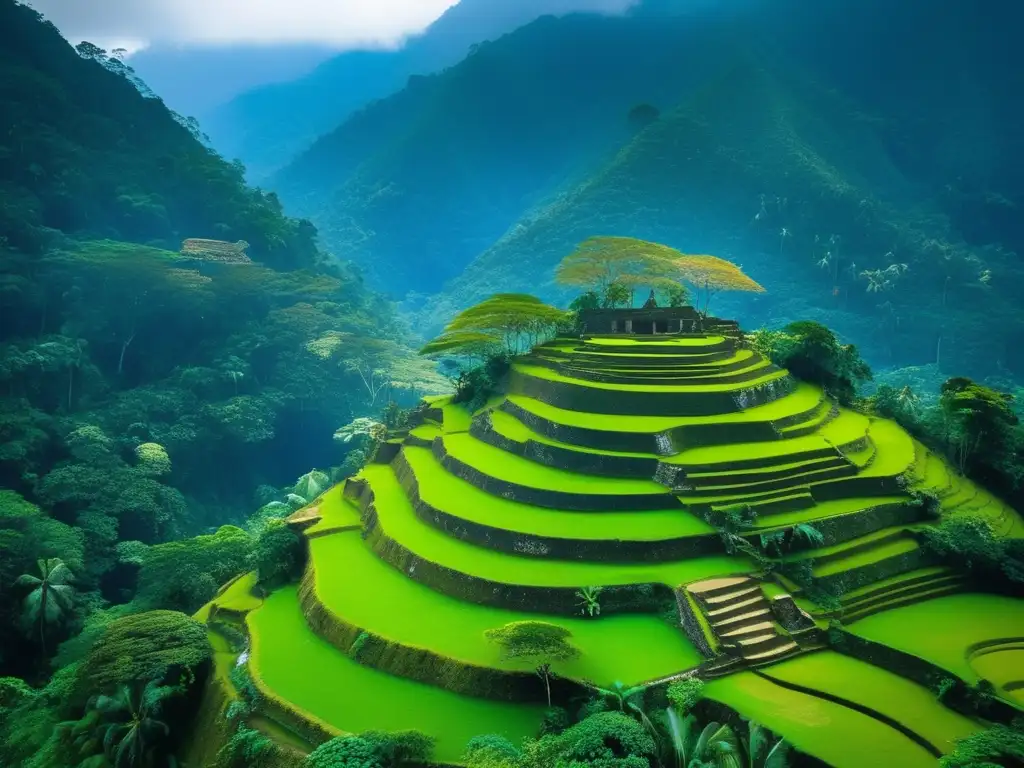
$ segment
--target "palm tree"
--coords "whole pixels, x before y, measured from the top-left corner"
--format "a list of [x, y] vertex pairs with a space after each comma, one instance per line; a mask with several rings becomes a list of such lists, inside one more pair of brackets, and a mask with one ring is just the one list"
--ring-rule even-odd
[[74, 590], [70, 583], [75, 579], [70, 569], [58, 558], [37, 560], [41, 577], [26, 573], [17, 579], [16, 586], [32, 588], [24, 601], [24, 617], [29, 627], [38, 623], [41, 643], [45, 649], [45, 629], [48, 624], [58, 624], [73, 606]]
[[[161, 687], [156, 680], [144, 683], [137, 681], [129, 685], [122, 686], [114, 696], [99, 696], [93, 705], [105, 720], [114, 720], [103, 727], [103, 749], [115, 768], [131, 768], [135, 766], [155, 764], [159, 742], [170, 734], [170, 727], [158, 718], [163, 701], [177, 691], [171, 687]], [[174, 758], [168, 755], [164, 757], [165, 762], [174, 765]]]
[[761, 725], [752, 720], [748, 724], [747, 734], [740, 735], [748, 761], [749, 768], [788, 768], [790, 763], [789, 759], [790, 745], [785, 739], [779, 739]]

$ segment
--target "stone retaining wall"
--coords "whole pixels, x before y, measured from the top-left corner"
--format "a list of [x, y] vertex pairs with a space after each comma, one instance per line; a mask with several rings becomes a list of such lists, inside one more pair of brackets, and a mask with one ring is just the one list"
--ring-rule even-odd
[[682, 504], [669, 492], [659, 493], [637, 494], [620, 493], [616, 494], [578, 493], [531, 487], [493, 477], [465, 463], [448, 453], [444, 445], [443, 438], [434, 439], [433, 452], [445, 470], [477, 488], [490, 494], [514, 501], [535, 506], [570, 511], [605, 511], [609, 512], [663, 510], [678, 507], [682, 512]]
[[[410, 647], [389, 640], [352, 624], [329, 610], [316, 594], [315, 573], [311, 565], [306, 571], [299, 589], [299, 598], [303, 613], [311, 630], [355, 661], [386, 673], [424, 683], [463, 695], [514, 702], [544, 703], [547, 699], [543, 680], [531, 671], [502, 670], [470, 664], [421, 648]], [[552, 696], [566, 696], [579, 692], [577, 685], [561, 678], [552, 678]]]
[[418, 517], [426, 523], [442, 531], [448, 536], [480, 546], [514, 555], [565, 560], [617, 563], [663, 562], [722, 553], [722, 547], [717, 534], [669, 539], [656, 541], [568, 538], [549, 537], [500, 529], [453, 516], [421, 500], [417, 479], [404, 456], [399, 456], [393, 467], [400, 482]]

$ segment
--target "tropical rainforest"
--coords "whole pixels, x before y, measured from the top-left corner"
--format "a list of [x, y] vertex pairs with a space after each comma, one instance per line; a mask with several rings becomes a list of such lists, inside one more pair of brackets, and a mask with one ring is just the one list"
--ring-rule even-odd
[[642, 0], [621, 14], [562, 13], [559, 4], [462, 1], [397, 50], [343, 52], [303, 77], [253, 89], [198, 118], [174, 112], [134, 69], [129, 52], [69, 41], [28, 4], [0, 0], [0, 766], [102, 768], [168, 765], [221, 768], [667, 768], [901, 765], [957, 768], [1024, 765], [1024, 414], [1023, 119], [1018, 8], [984, 11], [968, 0], [695, 3]]

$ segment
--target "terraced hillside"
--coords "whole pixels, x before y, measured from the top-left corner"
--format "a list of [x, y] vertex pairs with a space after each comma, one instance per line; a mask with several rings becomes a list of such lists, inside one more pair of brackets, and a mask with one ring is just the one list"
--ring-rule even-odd
[[[226, 588], [204, 612], [213, 632], [232, 621], [249, 635], [248, 670], [260, 695], [264, 725], [294, 733], [311, 744], [336, 733], [415, 728], [437, 738], [435, 760], [456, 765], [470, 736], [498, 732], [514, 740], [536, 733], [546, 701], [545, 684], [527, 661], [505, 658], [484, 633], [515, 621], [540, 620], [568, 629], [579, 656], [552, 664], [554, 699], [565, 700], [584, 685], [649, 684], [656, 693], [672, 680], [695, 673], [708, 680], [709, 698], [782, 734], [799, 750], [835, 766], [929, 765], [980, 724], [940, 703], [918, 677], [855, 657], [856, 647], [886, 647], [969, 684], [989, 675], [1005, 708], [1020, 705], [1024, 614], [1011, 599], [973, 594], [966, 579], [929, 561], [915, 533], [932, 522], [913, 492], [928, 490], [940, 496], [942, 514], [988, 515], [1008, 535], [1022, 534], [1018, 514], [954, 473], [893, 423], [839, 408], [816, 387], [796, 380], [744, 345], [734, 324], [717, 321], [706, 334], [559, 338], [514, 361], [506, 389], [473, 414], [445, 397], [424, 403], [408, 429], [391, 436], [368, 467], [290, 518], [308, 541], [309, 563], [302, 583], [253, 600], [244, 580]], [[954, 613], [971, 614], [971, 627], [949, 648], [934, 640]], [[850, 642], [830, 650], [829, 618], [843, 621]]]

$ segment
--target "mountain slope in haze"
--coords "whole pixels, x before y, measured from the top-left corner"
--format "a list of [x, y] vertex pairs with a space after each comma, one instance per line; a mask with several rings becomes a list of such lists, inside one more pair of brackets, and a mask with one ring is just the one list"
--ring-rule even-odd
[[252, 180], [262, 180], [365, 104], [401, 89], [410, 76], [430, 74], [460, 61], [474, 45], [505, 33], [546, 14], [562, 14], [579, 10], [615, 12], [629, 5], [629, 0], [470, 0], [460, 0], [419, 36], [412, 37], [399, 50], [359, 50], [343, 53], [318, 66], [314, 71], [295, 81], [268, 85], [252, 90], [199, 117], [217, 149], [227, 157], [242, 159]]
[[[1013, 297], [1023, 284], [1013, 256], [993, 249], [984, 260], [951, 229], [948, 218], [926, 200], [924, 187], [905, 176], [890, 156], [878, 123], [842, 97], [806, 82], [783, 66], [770, 65], [771, 53], [754, 55], [742, 52], [729, 71], [650, 125], [585, 182], [525, 216], [449, 285], [430, 308], [435, 325], [461, 308], [495, 291], [528, 291], [550, 299], [568, 300], [570, 292], [553, 284], [553, 267], [580, 241], [593, 234], [616, 234], [664, 242], [690, 253], [712, 253], [737, 261], [768, 289], [768, 295], [754, 299], [721, 297], [719, 308], [740, 313], [747, 324], [820, 316], [847, 331], [858, 341], [906, 358], [932, 362], [938, 336], [957, 336], [955, 345], [947, 339], [945, 361], [961, 370], [983, 370], [1009, 358], [1003, 336], [991, 333], [996, 322], [1009, 332], [1020, 323]], [[865, 270], [885, 269], [894, 263], [909, 267], [879, 292], [869, 292]], [[1017, 287], [986, 285], [984, 269], [996, 270]]]
[[316, 45], [192, 47], [157, 45], [132, 54], [128, 62], [136, 72], [170, 108], [182, 114], [202, 118], [243, 93], [268, 84], [291, 81], [304, 76], [320, 64], [336, 55], [336, 51]]
[[524, 210], [591, 167], [596, 160], [628, 139], [636, 129], [627, 118], [632, 108], [641, 103], [666, 104], [711, 75], [719, 66], [723, 22], [716, 17], [698, 24], [686, 19], [618, 18], [581, 14], [543, 18], [478, 49], [460, 64], [432, 77], [415, 78], [408, 88], [357, 113], [276, 176], [271, 184], [295, 213], [315, 218], [326, 246], [337, 255], [363, 265], [376, 285], [396, 294], [435, 291], [512, 225]]
[[144, 98], [127, 79], [110, 70], [117, 62], [84, 61], [50, 23], [45, 23], [29, 8], [4, 0], [0, 4], [0, 190], [0, 233], [11, 246], [35, 254], [45, 249], [54, 232], [148, 243], [176, 250], [185, 237], [207, 237], [250, 242], [253, 257], [276, 267], [312, 266], [317, 254], [312, 225], [285, 218], [276, 196], [247, 188], [240, 169], [222, 159], [195, 139], [157, 98]]

